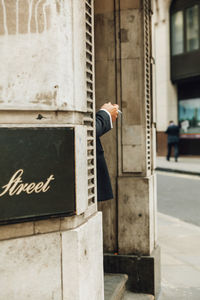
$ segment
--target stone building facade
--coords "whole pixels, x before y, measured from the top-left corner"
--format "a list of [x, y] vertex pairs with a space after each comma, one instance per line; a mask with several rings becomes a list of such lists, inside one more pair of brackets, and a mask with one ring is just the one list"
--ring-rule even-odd
[[194, 0], [190, 1], [178, 0], [171, 1], [153, 0], [154, 12], [152, 25], [153, 39], [153, 56], [155, 60], [154, 71], [154, 97], [156, 105], [157, 139], [157, 155], [166, 156], [166, 147], [167, 141], [165, 131], [171, 119], [180, 126], [180, 154], [185, 155], [199, 155], [200, 132], [199, 127], [199, 105], [200, 93], [199, 95], [200, 70], [197, 63], [200, 58], [200, 40], [199, 36], [200, 28], [200, 21], [199, 14], [200, 10], [199, 1]]
[[[115, 195], [113, 200], [98, 204], [103, 213], [104, 253], [104, 267], [107, 272], [129, 273], [129, 280], [130, 288], [134, 291], [157, 293], [159, 289], [159, 284], [155, 284], [155, 277], [159, 283], [159, 248], [157, 244], [156, 203], [156, 178], [154, 170], [155, 140], [155, 126], [154, 105], [152, 97], [152, 66], [151, 37], [151, 22], [152, 10], [151, 1], [113, 1], [95, 1], [95, 41], [96, 53], [95, 57], [96, 75], [96, 101], [97, 109], [108, 99], [114, 103], [118, 103], [122, 112], [122, 117], [118, 119], [117, 126], [109, 133], [102, 137]], [[151, 262], [150, 273], [154, 275], [151, 280], [146, 278], [147, 269], [142, 271], [141, 264], [145, 264], [149, 258]], [[139, 280], [141, 284], [136, 284], [135, 271], [140, 270]], [[129, 256], [130, 261], [126, 260]]]
[[[151, 0], [112, 0], [107, 1], [97, 0], [52, 0], [2, 0], [0, 4], [0, 62], [1, 66], [0, 87], [0, 130], [17, 129], [47, 129], [72, 128], [74, 133], [74, 151], [75, 209], [72, 214], [42, 215], [23, 215], [21, 219], [9, 219], [0, 215], [0, 262], [1, 268], [0, 283], [1, 287], [0, 299], [67, 299], [74, 300], [103, 299], [103, 243], [102, 230], [104, 234], [104, 271], [109, 272], [129, 273], [129, 287], [134, 291], [151, 293], [157, 295], [159, 291], [159, 248], [157, 244], [156, 226], [156, 179], [154, 171], [155, 134], [154, 106], [152, 101]], [[99, 205], [99, 209], [103, 211], [103, 228], [102, 215], [97, 208], [96, 193], [95, 112], [108, 98], [111, 102], [118, 103], [123, 113], [116, 126], [103, 140], [114, 192], [115, 198]], [[38, 192], [35, 201], [36, 207], [42, 198]], [[4, 178], [3, 168], [0, 178]], [[6, 183], [1, 182], [1, 190]], [[38, 156], [34, 154], [33, 161]]]
[[[1, 1], [0, 8], [0, 33], [1, 55], [0, 101], [1, 129], [12, 128], [35, 128], [37, 135], [37, 128], [58, 128], [69, 127], [74, 129], [75, 137], [75, 157], [76, 209], [74, 215], [40, 220], [36, 218], [27, 218], [25, 222], [14, 224], [1, 225], [0, 229], [1, 269], [0, 282], [1, 288], [0, 299], [9, 299], [103, 299], [103, 268], [102, 227], [101, 214], [97, 212], [97, 207], [95, 197], [95, 151], [94, 108], [93, 19], [93, 4], [91, 0], [81, 1], [50, 1], [46, 0], [18, 1]], [[36, 197], [42, 203], [42, 197], [40, 192]], [[27, 202], [31, 200], [27, 194]], [[33, 165], [36, 158], [33, 155]]]

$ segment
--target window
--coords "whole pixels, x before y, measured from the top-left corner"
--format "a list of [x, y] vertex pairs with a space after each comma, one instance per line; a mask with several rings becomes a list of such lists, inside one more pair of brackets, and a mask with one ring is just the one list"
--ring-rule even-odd
[[199, 47], [199, 9], [198, 5], [196, 5], [192, 7], [187, 9], [186, 12], [186, 37], [187, 49], [188, 53], [190, 51], [197, 50]]
[[187, 1], [177, 0], [172, 2], [172, 5], [170, 10], [171, 14], [171, 50], [172, 56], [188, 53], [193, 51], [200, 50], [200, 7], [199, 0], [189, 0], [192, 2]]
[[180, 54], [184, 52], [184, 39], [183, 22], [183, 11], [180, 11], [172, 15], [172, 55], [175, 55]]

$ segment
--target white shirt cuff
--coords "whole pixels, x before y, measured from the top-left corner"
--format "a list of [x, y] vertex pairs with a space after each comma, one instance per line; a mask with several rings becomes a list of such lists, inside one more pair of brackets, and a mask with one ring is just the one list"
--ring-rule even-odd
[[113, 125], [111, 116], [110, 112], [105, 109], [99, 109], [103, 111], [104, 111], [108, 114], [110, 118], [110, 123], [112, 129], [113, 127]]

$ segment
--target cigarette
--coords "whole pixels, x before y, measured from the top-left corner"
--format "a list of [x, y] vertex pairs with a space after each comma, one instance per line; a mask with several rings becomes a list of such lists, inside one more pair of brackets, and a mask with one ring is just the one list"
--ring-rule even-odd
[[123, 113], [118, 109], [118, 113], [121, 114]]

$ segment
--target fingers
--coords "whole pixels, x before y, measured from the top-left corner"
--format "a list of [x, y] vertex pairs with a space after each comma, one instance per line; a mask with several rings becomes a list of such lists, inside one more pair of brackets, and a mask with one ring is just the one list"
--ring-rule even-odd
[[120, 107], [116, 104], [114, 104], [113, 106], [112, 104], [112, 109], [111, 113], [112, 121], [115, 122], [118, 116], [118, 107]]
[[110, 114], [113, 122], [115, 122], [118, 116], [118, 112], [119, 106], [118, 104], [113, 104], [110, 102], [106, 103], [100, 108], [103, 109], [107, 110]]

